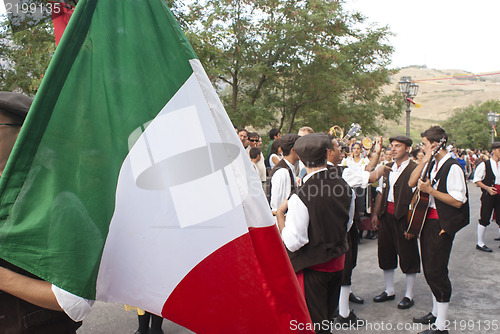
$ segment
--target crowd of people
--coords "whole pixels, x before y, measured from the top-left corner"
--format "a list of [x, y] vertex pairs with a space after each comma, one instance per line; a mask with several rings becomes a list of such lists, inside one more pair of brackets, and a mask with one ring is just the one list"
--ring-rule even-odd
[[[356, 264], [358, 245], [363, 238], [378, 239], [378, 262], [385, 281], [385, 289], [372, 300], [377, 303], [395, 299], [394, 274], [398, 264], [406, 279], [406, 289], [404, 297], [397, 306], [400, 310], [414, 307], [413, 293], [416, 277], [422, 268], [433, 297], [432, 309], [428, 314], [413, 318], [413, 322], [431, 325], [424, 333], [447, 333], [448, 310], [451, 294], [451, 284], [448, 274], [448, 263], [455, 234], [469, 223], [468, 181], [482, 188], [481, 206], [481, 218], [478, 225], [478, 242], [476, 248], [481, 251], [492, 252], [483, 242], [484, 231], [492, 219], [492, 211], [500, 210], [500, 171], [500, 143], [493, 143], [491, 152], [484, 150], [459, 149], [450, 141], [444, 129], [434, 126], [421, 133], [422, 142], [414, 146], [412, 140], [405, 136], [390, 137], [388, 145], [383, 146], [381, 137], [370, 149], [355, 138], [338, 138], [330, 134], [315, 133], [310, 127], [301, 128], [298, 134], [281, 135], [277, 128], [269, 131], [270, 141], [264, 161], [266, 174], [265, 188], [271, 211], [275, 216], [285, 246], [305, 297], [314, 325], [335, 318], [335, 323], [353, 328], [364, 326], [365, 321], [359, 318], [350, 310], [349, 303], [364, 303], [351, 289], [351, 273]], [[238, 133], [244, 147], [249, 146], [244, 137], [253, 138], [259, 135], [239, 128]], [[313, 329], [318, 333], [327, 333], [328, 329], [319, 326]], [[498, 222], [500, 239], [500, 217], [493, 212], [493, 219]], [[408, 221], [409, 209], [412, 219]], [[333, 188], [340, 191], [325, 191]]]
[[[394, 274], [398, 266], [406, 277], [405, 297], [396, 305], [400, 310], [414, 307], [413, 292], [416, 276], [422, 269], [433, 298], [432, 309], [428, 314], [412, 319], [416, 323], [433, 325], [423, 333], [449, 333], [446, 327], [448, 308], [452, 291], [448, 273], [448, 264], [455, 234], [469, 223], [468, 179], [482, 189], [481, 208], [476, 249], [483, 252], [493, 252], [484, 243], [484, 233], [492, 218], [500, 225], [500, 142], [492, 143], [491, 152], [457, 149], [452, 141], [448, 145], [446, 131], [437, 125], [421, 133], [421, 144], [414, 146], [411, 139], [402, 135], [389, 138], [389, 144], [384, 148], [380, 137], [370, 150], [355, 140], [349, 141], [330, 134], [316, 133], [309, 127], [302, 127], [297, 134], [282, 135], [276, 128], [269, 131], [270, 141], [264, 157], [261, 138], [258, 133], [237, 129], [238, 136], [249, 155], [256, 173], [262, 182], [273, 214], [304, 295], [316, 333], [329, 333], [328, 329], [314, 326], [335, 319], [335, 323], [350, 328], [364, 326], [365, 322], [350, 310], [350, 303], [364, 303], [363, 299], [355, 295], [351, 288], [351, 276], [356, 264], [362, 226], [367, 225], [373, 239], [378, 239], [378, 262], [385, 281], [385, 290], [372, 299], [377, 303], [395, 299]], [[74, 333], [90, 310], [93, 302], [71, 294], [5, 261], [0, 259], [0, 323], [5, 333]], [[31, 99], [16, 93], [0, 92], [0, 178], [31, 104]], [[139, 333], [161, 333], [161, 318], [138, 310]], [[415, 191], [419, 194], [417, 203], [412, 202]], [[412, 212], [410, 224], [407, 220], [409, 208]]]

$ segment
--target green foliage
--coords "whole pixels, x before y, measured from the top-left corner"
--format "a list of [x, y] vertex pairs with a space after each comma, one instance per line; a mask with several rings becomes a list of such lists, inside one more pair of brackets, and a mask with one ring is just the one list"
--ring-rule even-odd
[[51, 20], [44, 20], [35, 25], [30, 23], [29, 18], [21, 23], [14, 32], [11, 25], [6, 19], [0, 26], [0, 90], [13, 91], [22, 92], [33, 97], [36, 93], [56, 47]]
[[194, 1], [187, 14], [190, 29], [186, 33], [214, 85], [219, 88], [219, 93], [233, 123], [239, 126], [251, 125], [258, 128], [269, 126], [281, 128], [284, 132], [295, 131], [303, 125], [310, 125], [317, 131], [325, 131], [334, 124], [347, 127], [354, 122], [360, 123], [365, 133], [375, 133], [379, 131], [376, 122], [381, 119], [398, 119], [403, 109], [400, 97], [396, 93], [388, 97], [383, 96], [381, 87], [389, 82], [390, 71], [386, 68], [393, 48], [385, 42], [390, 33], [387, 28], [357, 28], [364, 19], [359, 13], [347, 14], [342, 10], [341, 2], [320, 0], [311, 1], [291, 0], [221, 0]]
[[[397, 93], [390, 96], [383, 96], [381, 87], [389, 82], [389, 76], [393, 73], [387, 69], [393, 48], [385, 42], [390, 33], [386, 27], [358, 28], [365, 18], [358, 13], [348, 14], [342, 10], [342, 1], [309, 0], [166, 0], [197, 53], [210, 79], [217, 88], [228, 113], [234, 124], [240, 127], [251, 125], [257, 128], [278, 127], [284, 132], [295, 131], [306, 124], [318, 131], [325, 131], [335, 124], [348, 128], [352, 122], [360, 123], [365, 134], [381, 132], [377, 124], [384, 119], [399, 119], [403, 109], [401, 99]], [[50, 18], [34, 25], [21, 21], [22, 28], [13, 32], [8, 22], [2, 25], [0, 40], [0, 89], [21, 91], [31, 96], [35, 95], [55, 49], [52, 24]]]
[[449, 141], [455, 141], [457, 147], [464, 148], [469, 148], [473, 149], [477, 148], [482, 149], [489, 149], [491, 142], [491, 126], [487, 120], [487, 115], [489, 111], [496, 113], [500, 113], [500, 101], [490, 100], [478, 105], [471, 105], [456, 112], [453, 116], [443, 123], [442, 127], [445, 129], [449, 136]]

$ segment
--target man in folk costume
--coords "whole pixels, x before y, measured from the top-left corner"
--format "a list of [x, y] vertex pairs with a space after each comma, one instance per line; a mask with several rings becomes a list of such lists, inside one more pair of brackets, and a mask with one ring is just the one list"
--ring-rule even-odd
[[[433, 126], [421, 134], [423, 147], [425, 154], [423, 163], [418, 165], [413, 171], [409, 181], [409, 186], [414, 187], [418, 184], [418, 189], [422, 192], [429, 194], [429, 209], [420, 236], [421, 256], [424, 275], [433, 295], [433, 307], [431, 312], [420, 318], [414, 318], [413, 322], [433, 324], [429, 330], [421, 332], [425, 334], [440, 333], [449, 333], [446, 327], [447, 321], [447, 315], [452, 288], [448, 273], [448, 264], [454, 237], [457, 232], [469, 223], [469, 209], [468, 192], [463, 171], [457, 161], [451, 158], [445, 149], [438, 150], [431, 161], [431, 152], [435, 149], [442, 138], [447, 139], [447, 133], [439, 126]], [[420, 179], [425, 163], [430, 163], [428, 180], [424, 182]]]
[[[361, 304], [364, 302], [362, 298], [356, 296], [351, 290], [351, 280], [352, 272], [357, 263], [358, 243], [359, 233], [355, 222], [359, 219], [359, 215], [354, 220], [353, 227], [349, 230], [348, 235], [349, 250], [346, 252], [344, 268], [342, 274], [341, 288], [339, 302], [339, 317], [337, 317], [337, 323], [352, 325], [356, 327], [364, 325], [364, 320], [359, 319], [350, 308], [349, 302]], [[374, 182], [379, 179], [386, 169], [384, 165], [371, 172], [354, 168], [349, 168], [344, 166], [340, 166], [342, 159], [340, 146], [338, 141], [332, 136], [330, 136], [332, 147], [328, 150], [327, 159], [327, 166], [333, 175], [339, 176], [343, 178], [351, 188], [360, 187], [366, 188], [369, 184]], [[379, 140], [375, 146], [375, 155], [379, 158], [381, 150], [381, 140]], [[375, 157], [367, 166], [367, 170], [372, 170], [379, 160]], [[359, 212], [355, 209], [355, 216]]]
[[[76, 329], [81, 326], [81, 320], [90, 312], [93, 302], [84, 299], [59, 288], [0, 258], [0, 333], [68, 334], [76, 333]], [[0, 177], [8, 177], [3, 172], [14, 145], [32, 102], [31, 98], [20, 94], [8, 92], [0, 92]]]
[[383, 302], [395, 299], [394, 282], [394, 274], [398, 264], [398, 255], [400, 268], [406, 276], [406, 291], [405, 296], [397, 306], [401, 309], [408, 309], [414, 305], [413, 296], [413, 291], [416, 278], [416, 274], [420, 272], [420, 260], [417, 239], [413, 238], [408, 240], [404, 237], [408, 226], [407, 220], [408, 210], [413, 194], [413, 189], [408, 186], [410, 175], [417, 165], [409, 157], [412, 141], [408, 136], [397, 136], [389, 139], [392, 146], [391, 153], [394, 160], [386, 165], [391, 168], [389, 173], [381, 178], [377, 190], [378, 194], [372, 219], [372, 225], [379, 230], [378, 245], [378, 255], [379, 267], [384, 271], [385, 289], [382, 293], [374, 298], [374, 302]]
[[[476, 249], [485, 252], [493, 252], [490, 248], [485, 245], [484, 238], [486, 228], [490, 223], [490, 219], [493, 209], [498, 213], [500, 210], [500, 156], [500, 142], [494, 142], [491, 146], [492, 151], [490, 159], [478, 165], [475, 171], [473, 182], [480, 187], [482, 191], [480, 216], [477, 233], [477, 242]], [[500, 227], [500, 215], [496, 215], [496, 222]]]
[[[354, 209], [354, 199], [351, 188], [341, 177], [333, 175], [326, 167], [326, 158], [327, 150], [331, 145], [328, 136], [324, 134], [309, 134], [298, 139], [295, 144], [295, 150], [306, 167], [307, 173], [302, 186], [293, 192], [288, 201], [283, 202], [277, 212], [278, 225], [285, 245], [288, 251], [291, 263], [303, 288], [308, 308], [317, 333], [330, 333], [331, 326], [321, 326], [330, 323], [337, 306], [340, 289], [341, 277], [345, 259], [345, 253], [348, 249], [347, 232], [352, 224]], [[285, 213], [288, 210], [285, 220]]]
[[271, 171], [267, 181], [266, 194], [273, 214], [275, 214], [278, 208], [283, 201], [287, 200], [291, 193], [296, 187], [295, 169], [294, 165], [299, 159], [297, 154], [294, 149], [294, 145], [299, 136], [295, 134], [287, 134], [281, 138], [281, 145], [284, 157]]

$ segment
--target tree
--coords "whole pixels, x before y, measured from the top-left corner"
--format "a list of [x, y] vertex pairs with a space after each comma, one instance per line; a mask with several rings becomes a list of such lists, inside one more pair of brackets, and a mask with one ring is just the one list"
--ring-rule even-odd
[[491, 142], [491, 126], [487, 120], [487, 113], [490, 111], [500, 113], [500, 101], [490, 100], [478, 105], [479, 104], [473, 105], [460, 109], [451, 117], [442, 124], [443, 127], [449, 136], [449, 141], [455, 141], [456, 147], [476, 149], [489, 149]]
[[366, 133], [377, 131], [376, 119], [397, 119], [403, 110], [401, 99], [396, 93], [388, 97], [383, 97], [381, 87], [389, 82], [390, 71], [386, 69], [393, 49], [384, 42], [389, 34], [388, 28], [356, 28], [366, 19], [358, 13], [348, 14], [342, 10], [341, 1], [309, 0], [262, 0], [256, 1], [234, 0], [217, 1], [196, 1], [190, 8], [190, 26], [188, 36], [212, 81], [219, 89], [224, 104], [233, 123], [241, 126], [252, 125], [257, 127], [274, 126], [290, 131], [305, 124], [312, 126], [319, 131], [326, 130], [335, 123], [345, 127], [354, 122], [360, 122]]
[[21, 21], [5, 20], [0, 26], [0, 89], [2, 90], [22, 92], [30, 96], [34, 96], [37, 91], [46, 70], [56, 48], [52, 23], [49, 16], [39, 21], [29, 16], [24, 16]]

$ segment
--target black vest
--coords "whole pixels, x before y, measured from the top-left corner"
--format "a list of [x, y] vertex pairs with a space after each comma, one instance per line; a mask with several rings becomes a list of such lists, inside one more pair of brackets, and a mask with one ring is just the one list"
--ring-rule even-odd
[[[408, 186], [408, 182], [412, 172], [416, 168], [417, 164], [411, 160], [398, 178], [394, 185], [394, 203], [395, 207], [394, 212], [394, 217], [396, 220], [400, 220], [408, 215], [409, 205], [413, 196], [413, 192], [412, 188]], [[384, 176], [383, 181], [386, 186], [383, 188], [381, 196], [382, 196], [381, 210], [378, 217], [380, 217], [386, 212], [387, 204], [387, 199], [390, 185], [388, 177]], [[394, 162], [386, 165], [392, 168]]]
[[[81, 326], [81, 322], [74, 322], [63, 312], [45, 309], [30, 303], [0, 290], [0, 333], [5, 334], [66, 334], [75, 333], [76, 329]], [[0, 266], [15, 272], [31, 278], [38, 279], [37, 277], [1, 259], [0, 260]]]
[[[495, 176], [492, 170], [491, 165], [491, 161], [489, 160], [482, 163], [486, 164], [485, 165], [485, 176], [483, 180], [482, 181], [486, 186], [491, 187], [495, 185]], [[489, 194], [486, 190], [481, 188], [482, 192], [489, 195]]]
[[309, 214], [309, 219], [308, 236], [309, 242], [297, 251], [288, 253], [293, 267], [296, 272], [314, 265], [325, 263], [343, 254], [348, 250], [347, 233], [347, 226], [351, 201], [351, 189], [343, 179], [339, 177], [331, 177], [330, 171], [321, 171], [313, 175], [299, 188], [294, 192], [306, 206]]
[[287, 164], [284, 159], [282, 159], [274, 166], [269, 175], [266, 186], [266, 194], [268, 201], [269, 204], [271, 200], [271, 193], [272, 185], [271, 181], [272, 177], [276, 171], [282, 168], [286, 168], [288, 170], [290, 178], [291, 184], [291, 193], [296, 189], [293, 172], [289, 166]]
[[[445, 203], [440, 201], [435, 198], [436, 208], [438, 213], [440, 226], [448, 233], [453, 236], [462, 228], [469, 224], [470, 213], [469, 210], [469, 198], [467, 184], [465, 184], [467, 201], [458, 209]], [[449, 158], [440, 168], [439, 184], [438, 185], [437, 190], [441, 192], [447, 193], [447, 179], [451, 166], [455, 164], [460, 167], [459, 163], [455, 159]]]

